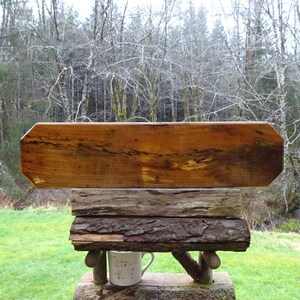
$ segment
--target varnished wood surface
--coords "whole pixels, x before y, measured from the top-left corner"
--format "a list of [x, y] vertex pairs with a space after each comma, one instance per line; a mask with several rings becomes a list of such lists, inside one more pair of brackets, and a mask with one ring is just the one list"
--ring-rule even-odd
[[241, 191], [238, 189], [202, 189], [198, 190], [190, 189], [158, 189], [154, 190], [138, 189], [73, 189], [70, 196], [71, 200], [72, 214], [78, 216], [154, 216], [177, 217], [210, 217], [239, 218], [242, 216]]
[[244, 251], [248, 248], [250, 241], [250, 233], [246, 221], [242, 219], [224, 219], [202, 218], [154, 218], [150, 217], [146, 218], [110, 217], [76, 217], [71, 227], [70, 234], [70, 239], [76, 250], [86, 250], [90, 251], [99, 250], [143, 251], [157, 252], [174, 251], [209, 250]]
[[21, 139], [21, 160], [23, 173], [39, 188], [59, 188], [63, 187], [80, 188], [198, 188], [225, 187], [265, 186], [276, 178], [283, 168], [283, 140], [273, 128], [267, 123], [138, 123], [38, 123]]

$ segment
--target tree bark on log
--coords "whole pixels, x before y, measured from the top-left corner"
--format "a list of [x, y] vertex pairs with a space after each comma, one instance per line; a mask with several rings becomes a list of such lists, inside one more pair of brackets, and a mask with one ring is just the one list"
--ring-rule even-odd
[[105, 189], [74, 189], [71, 194], [72, 214], [76, 216], [91, 216], [95, 215], [108, 216], [156, 216], [177, 217], [217, 217], [240, 218], [242, 214], [241, 193], [239, 189], [159, 189], [155, 190], [135, 189], [115, 189], [111, 190]]
[[111, 250], [134, 251], [164, 252], [178, 250], [178, 251], [205, 250], [245, 251], [248, 247], [250, 242], [250, 233], [246, 221], [241, 219], [223, 219], [201, 218], [140, 218], [134, 217], [130, 218], [98, 217], [76, 217], [71, 227], [70, 235], [70, 239], [76, 250]]
[[109, 284], [98, 286], [93, 283], [92, 274], [90, 273], [86, 273], [77, 284], [74, 300], [124, 300], [139, 300], [143, 299], [152, 300], [164, 300], [168, 299], [185, 300], [189, 299], [194, 300], [225, 300], [223, 299], [232, 300], [236, 299], [234, 289], [228, 273], [224, 272], [218, 272], [214, 273], [214, 282], [209, 285], [204, 285], [195, 283], [185, 274], [150, 273], [146, 272], [143, 277], [142, 281], [135, 285], [127, 287], [122, 287]]

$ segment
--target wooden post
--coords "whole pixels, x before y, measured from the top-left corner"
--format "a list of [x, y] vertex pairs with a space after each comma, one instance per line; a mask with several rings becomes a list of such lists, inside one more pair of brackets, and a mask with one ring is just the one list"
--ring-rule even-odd
[[201, 252], [199, 252], [199, 261], [200, 275], [200, 279], [199, 283], [210, 284], [214, 283], [213, 282], [212, 270], [208, 265]]
[[194, 282], [200, 282], [201, 278], [201, 272], [198, 264], [191, 256], [188, 252], [178, 251], [172, 251], [172, 254], [178, 261], [186, 271], [188, 275], [189, 275], [193, 278]]
[[194, 260], [188, 252], [177, 251], [173, 251], [172, 254], [179, 262], [190, 276], [193, 278], [194, 282], [205, 284], [209, 284], [213, 283], [212, 269], [216, 269], [220, 266], [221, 262], [217, 254], [213, 251], [209, 251], [199, 252], [199, 264]]
[[97, 285], [101, 285], [107, 283], [107, 276], [106, 255], [106, 251], [89, 251], [85, 259], [85, 263], [88, 267], [92, 267], [93, 269], [93, 282]]

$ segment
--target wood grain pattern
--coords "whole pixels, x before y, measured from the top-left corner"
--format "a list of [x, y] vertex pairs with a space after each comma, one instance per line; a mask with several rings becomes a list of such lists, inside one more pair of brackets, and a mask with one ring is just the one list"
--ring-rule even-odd
[[241, 219], [224, 219], [202, 218], [154, 218], [150, 217], [146, 218], [98, 217], [76, 217], [71, 227], [70, 235], [70, 239], [76, 250], [89, 250], [87, 251], [100, 250], [146, 251], [155, 252], [175, 251], [208, 250], [244, 251], [248, 248], [250, 241], [250, 233], [246, 221]]
[[80, 188], [197, 188], [261, 186], [266, 186], [275, 179], [282, 169], [283, 165], [283, 140], [273, 128], [267, 123], [114, 123], [78, 123], [74, 124], [62, 123], [38, 123], [21, 139], [21, 159], [23, 174], [39, 188], [59, 188], [63, 187]]
[[236, 300], [235, 293], [229, 274], [225, 272], [218, 272], [214, 273], [214, 281], [212, 284], [203, 286], [202, 284], [193, 283], [190, 277], [185, 274], [154, 273], [146, 272], [143, 276], [143, 280], [139, 283], [135, 285], [127, 287], [122, 287], [110, 284], [100, 285], [94, 284], [92, 273], [87, 273], [82, 277], [77, 285], [73, 300], [145, 300], [143, 299], [152, 300], [185, 300], [189, 299], [194, 300], [223, 300], [225, 299]]
[[154, 216], [177, 217], [209, 217], [240, 218], [242, 215], [241, 191], [237, 189], [202, 189], [198, 190], [190, 189], [159, 189], [155, 190], [133, 189], [73, 189], [71, 193], [71, 200], [72, 214], [76, 216]]

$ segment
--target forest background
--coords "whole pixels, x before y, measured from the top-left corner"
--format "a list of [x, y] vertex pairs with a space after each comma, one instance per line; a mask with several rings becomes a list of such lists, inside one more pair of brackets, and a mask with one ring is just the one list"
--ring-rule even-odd
[[299, 211], [300, 207], [300, 48], [300, 0], [238, 0], [226, 1], [227, 7], [222, 6], [222, 0], [211, 3], [210, 8], [189, 1], [173, 0], [161, 0], [160, 5], [143, 4], [133, 7], [123, 1], [121, 6], [115, 0], [94, 0], [87, 18], [61, 0], [0, 0], [0, 197], [2, 201], [16, 208], [24, 206], [35, 190], [21, 174], [19, 159], [19, 139], [37, 121], [64, 122], [168, 122], [257, 121], [271, 122], [285, 140], [285, 166], [282, 175], [266, 190], [253, 189], [244, 191], [244, 204], [247, 219], [253, 226], [270, 223], [279, 216]]

